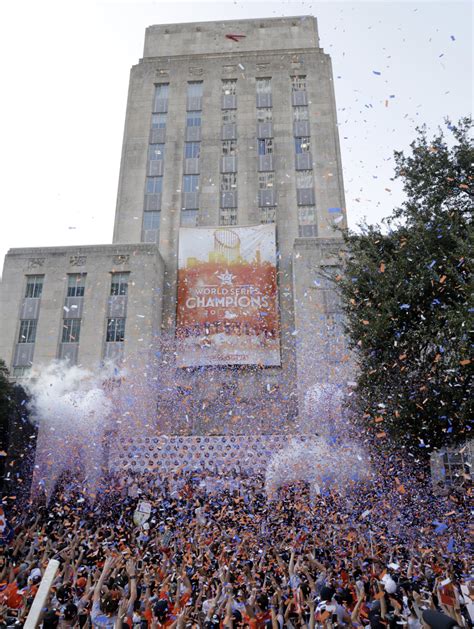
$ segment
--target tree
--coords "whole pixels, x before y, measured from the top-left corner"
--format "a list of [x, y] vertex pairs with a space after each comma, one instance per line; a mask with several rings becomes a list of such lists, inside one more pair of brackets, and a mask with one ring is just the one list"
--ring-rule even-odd
[[36, 428], [28, 421], [28, 397], [23, 387], [10, 381], [8, 370], [3, 360], [0, 360], [0, 488], [2, 493], [20, 492], [27, 493], [31, 478], [29, 467], [31, 467], [36, 443]]
[[473, 235], [473, 178], [474, 148], [469, 136], [473, 121], [466, 117], [456, 125], [445, 122], [451, 137], [448, 143], [442, 130], [430, 141], [425, 128], [417, 129], [418, 136], [412, 144], [410, 154], [395, 152], [395, 177], [403, 180], [406, 201], [385, 221], [386, 226], [363, 224], [360, 233], [346, 232], [344, 238], [349, 251], [344, 275], [338, 279], [346, 317], [346, 331], [358, 364], [357, 392], [364, 418], [381, 439], [390, 433], [407, 445], [430, 449], [469, 439], [472, 413], [470, 390], [472, 378], [468, 336], [472, 290], [471, 264]]

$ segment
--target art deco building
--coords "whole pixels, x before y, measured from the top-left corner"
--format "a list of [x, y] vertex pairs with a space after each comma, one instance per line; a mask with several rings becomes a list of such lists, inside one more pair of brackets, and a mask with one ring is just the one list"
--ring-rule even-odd
[[[316, 17], [304, 16], [150, 26], [146, 31], [143, 57], [131, 70], [116, 211], [113, 245], [18, 249], [8, 251], [3, 272], [0, 355], [18, 379], [30, 368], [60, 357], [93, 370], [108, 358], [133, 366], [133, 373], [156, 384], [146, 389], [152, 430], [178, 434], [204, 434], [293, 433], [301, 429], [305, 390], [316, 382], [340, 384], [347, 356], [341, 336], [338, 298], [328, 277], [339, 264], [340, 240], [336, 227], [345, 227], [346, 219], [331, 59], [319, 46]], [[177, 309], [178, 248], [180, 227], [235, 228], [274, 223], [276, 236], [277, 296], [281, 360], [279, 365], [229, 365], [176, 368], [174, 342]], [[213, 255], [240, 256], [228, 248]]]

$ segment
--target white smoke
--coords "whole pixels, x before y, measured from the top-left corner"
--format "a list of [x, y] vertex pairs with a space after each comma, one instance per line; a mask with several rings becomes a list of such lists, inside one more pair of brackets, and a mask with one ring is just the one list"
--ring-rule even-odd
[[369, 473], [368, 463], [361, 451], [355, 444], [347, 445], [339, 443], [329, 443], [321, 438], [313, 438], [304, 440], [294, 439], [284, 448], [275, 453], [267, 467], [265, 477], [265, 489], [268, 497], [272, 499], [279, 488], [285, 485], [300, 481], [308, 483], [312, 498], [324, 488], [333, 486], [339, 490], [346, 488], [353, 482], [357, 482], [367, 477]]
[[65, 361], [56, 361], [43, 368], [34, 369], [25, 386], [32, 399], [30, 404], [32, 412], [32, 418], [35, 423], [64, 432], [80, 432], [89, 431], [105, 420], [111, 411], [112, 405], [103, 388], [104, 382], [112, 376], [112, 367], [106, 367], [97, 374], [77, 366], [71, 366]]
[[109, 365], [94, 373], [81, 367], [69, 365], [67, 361], [55, 361], [47, 366], [35, 368], [24, 386], [32, 398], [29, 404], [31, 411], [31, 418], [39, 426], [39, 430], [35, 466], [35, 474], [46, 495], [50, 496], [56, 482], [63, 472], [70, 471], [77, 477], [81, 477], [85, 488], [90, 494], [94, 495], [102, 473], [103, 455], [103, 440], [108, 418], [112, 411], [112, 403], [106, 394], [105, 386], [114, 376], [114, 366]]

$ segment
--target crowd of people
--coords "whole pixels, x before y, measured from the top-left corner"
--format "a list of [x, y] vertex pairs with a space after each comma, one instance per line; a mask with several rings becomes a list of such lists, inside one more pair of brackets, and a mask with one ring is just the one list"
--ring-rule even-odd
[[228, 628], [276, 629], [358, 627], [401, 629], [472, 627], [474, 589], [468, 533], [468, 490], [433, 493], [423, 473], [393, 459], [382, 475], [346, 487], [330, 486], [312, 502], [303, 483], [282, 487], [272, 501], [264, 493], [264, 477], [235, 472], [223, 480], [209, 470], [179, 469], [165, 478], [149, 473], [108, 475], [96, 499], [90, 500], [80, 484], [64, 476], [52, 497], [15, 509], [13, 502], [7, 513], [13, 534], [5, 541], [0, 561], [0, 628], [23, 626], [50, 558], [60, 562], [40, 620], [43, 629], [79, 627], [103, 629], [121, 628]]

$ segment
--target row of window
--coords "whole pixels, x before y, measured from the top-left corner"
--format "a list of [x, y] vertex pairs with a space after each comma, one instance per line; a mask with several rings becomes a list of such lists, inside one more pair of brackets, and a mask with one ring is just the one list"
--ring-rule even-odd
[[[83, 297], [85, 290], [86, 273], [77, 273], [75, 274], [68, 274], [67, 279], [67, 297]], [[31, 275], [27, 277], [25, 293], [25, 298], [40, 298], [42, 294], [44, 281], [44, 275]], [[128, 290], [128, 273], [111, 273], [111, 295], [126, 295]]]
[[[107, 318], [106, 342], [123, 342], [125, 337], [125, 323], [126, 318]], [[61, 339], [61, 343], [79, 343], [80, 337], [81, 319], [63, 319], [63, 323]], [[35, 343], [37, 327], [37, 319], [20, 320], [20, 326], [18, 343]]]
[[[298, 207], [298, 225], [299, 237], [317, 237], [317, 224], [316, 207], [313, 205], [314, 201], [314, 181], [312, 168], [307, 170], [296, 170], [296, 189], [305, 192], [304, 198], [300, 202], [300, 207]], [[298, 156], [311, 153], [311, 141], [310, 137], [295, 137], [295, 148], [296, 160], [305, 158], [298, 158]], [[306, 105], [293, 107], [293, 117], [295, 122], [309, 121], [309, 110]], [[305, 91], [306, 87], [305, 82], [297, 82], [295, 91]], [[312, 165], [307, 162], [308, 166]]]
[[[169, 83], [161, 83], [155, 85], [154, 108], [154, 112], [160, 112], [163, 106], [163, 103], [167, 103], [169, 96]], [[203, 94], [203, 81], [189, 81], [187, 84], [187, 95], [188, 99], [197, 98], [202, 98]], [[221, 83], [221, 92], [223, 96], [235, 96], [237, 93], [237, 79], [223, 79]], [[291, 77], [291, 89], [293, 93], [306, 91], [307, 83], [305, 75], [295, 75]], [[271, 94], [271, 77], [261, 77], [256, 79], [256, 94]]]

